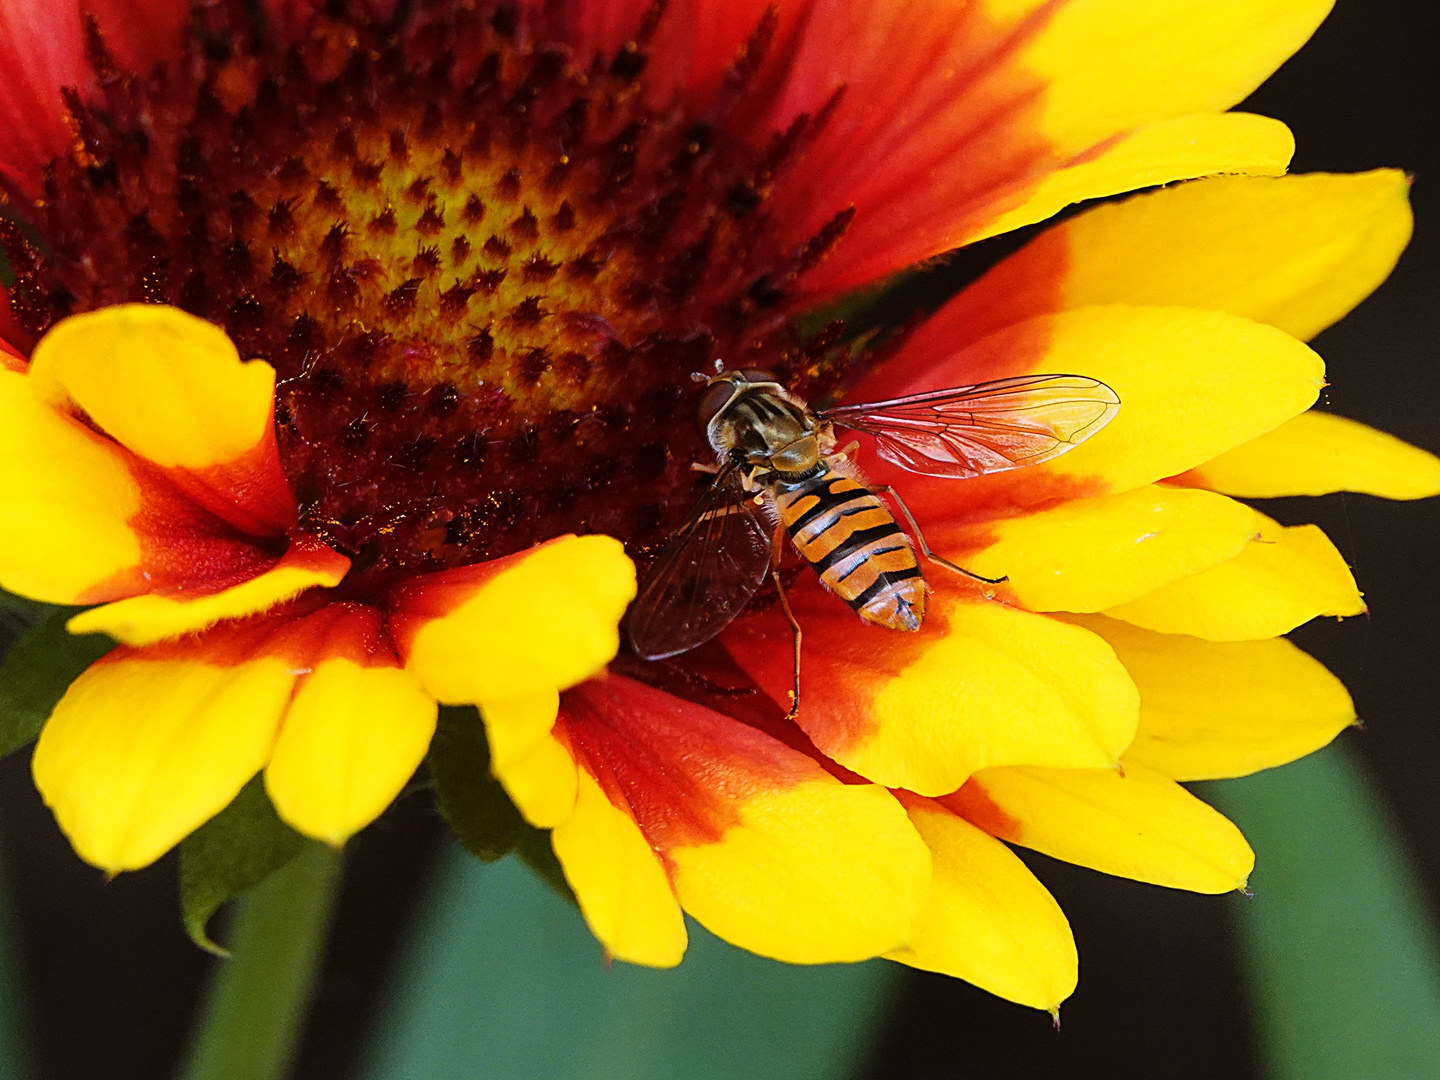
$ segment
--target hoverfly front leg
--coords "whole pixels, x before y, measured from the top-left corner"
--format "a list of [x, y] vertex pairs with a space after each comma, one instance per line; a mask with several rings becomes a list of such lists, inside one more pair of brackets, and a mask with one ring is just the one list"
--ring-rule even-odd
[[982, 576], [965, 569], [937, 554], [930, 548], [918, 523], [899, 494], [890, 485], [874, 486], [870, 489], [873, 493], [888, 495], [899, 508], [914, 534], [921, 550], [926, 558], [952, 571], [968, 578], [988, 584], [999, 584], [1008, 580], [1008, 575], [993, 579]]
[[779, 574], [780, 559], [784, 550], [785, 530], [783, 524], [777, 526], [773, 534], [770, 567], [771, 576], [776, 588], [781, 607], [792, 629], [794, 655], [792, 701], [786, 720], [793, 720], [798, 713], [800, 701], [800, 675], [802, 630], [789, 605]]

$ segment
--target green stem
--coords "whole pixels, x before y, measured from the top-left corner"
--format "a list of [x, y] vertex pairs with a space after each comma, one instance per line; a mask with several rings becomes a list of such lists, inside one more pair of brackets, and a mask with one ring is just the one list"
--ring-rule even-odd
[[183, 1074], [183, 1080], [281, 1080], [287, 1072], [306, 1015], [323, 950], [341, 867], [341, 854], [321, 844], [313, 844], [242, 899], [231, 936], [232, 959], [219, 961], [207, 998], [205, 1013]]

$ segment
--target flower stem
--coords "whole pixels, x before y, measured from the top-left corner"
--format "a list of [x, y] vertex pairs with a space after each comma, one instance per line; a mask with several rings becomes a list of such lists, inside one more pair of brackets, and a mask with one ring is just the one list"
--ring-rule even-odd
[[232, 959], [219, 962], [207, 998], [204, 1016], [182, 1075], [183, 1080], [280, 1080], [287, 1073], [310, 1002], [340, 876], [341, 854], [319, 843], [313, 844], [242, 899], [232, 932]]

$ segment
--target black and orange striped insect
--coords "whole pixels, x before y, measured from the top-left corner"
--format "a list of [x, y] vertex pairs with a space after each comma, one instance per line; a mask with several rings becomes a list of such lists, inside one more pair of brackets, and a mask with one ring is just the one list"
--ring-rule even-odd
[[[698, 419], [719, 459], [718, 466], [698, 466], [716, 477], [659, 557], [639, 591], [628, 625], [632, 645], [643, 659], [658, 660], [684, 653], [715, 637], [742, 611], [769, 572], [793, 634], [795, 661], [791, 716], [799, 709], [801, 629], [787, 601], [778, 570], [786, 533], [826, 586], [867, 621], [892, 630], [915, 631], [923, 624], [927, 588], [914, 547], [927, 559], [961, 575], [994, 585], [1004, 580], [979, 577], [934, 553], [901, 496], [888, 486], [867, 486], [852, 464], [853, 446], [837, 450], [836, 424], [874, 437], [877, 456], [918, 474], [961, 479], [1033, 465], [1060, 456], [1097, 432], [1117, 414], [1120, 402], [1113, 389], [1093, 378], [1065, 374], [1020, 377], [816, 411], [765, 371], [720, 371], [708, 380], [698, 408]], [[882, 494], [892, 499], [914, 533], [914, 544], [882, 501]]]

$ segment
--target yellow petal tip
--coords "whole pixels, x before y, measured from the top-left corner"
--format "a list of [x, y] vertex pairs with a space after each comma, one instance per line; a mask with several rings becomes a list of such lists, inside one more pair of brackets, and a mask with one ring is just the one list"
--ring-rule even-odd
[[572, 686], [602, 671], [619, 649], [619, 622], [636, 591], [636, 573], [620, 542], [606, 535], [564, 536], [534, 549], [482, 582], [457, 607], [418, 628], [406, 664], [438, 699], [451, 704], [526, 700]]
[[231, 340], [220, 327], [170, 306], [123, 303], [67, 318], [55, 326], [36, 346], [30, 372], [31, 388], [40, 399], [61, 409], [81, 408], [108, 434], [139, 455], [164, 468], [202, 469], [238, 459], [255, 448], [273, 426], [274, 369], [264, 361], [243, 362]]

